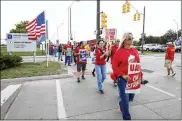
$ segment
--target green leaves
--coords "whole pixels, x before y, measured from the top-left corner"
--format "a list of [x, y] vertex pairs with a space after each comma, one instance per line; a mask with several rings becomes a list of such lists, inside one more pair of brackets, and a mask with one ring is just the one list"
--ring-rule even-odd
[[22, 21], [19, 23], [15, 24], [15, 29], [12, 29], [11, 28], [10, 33], [27, 33], [26, 27], [26, 23], [27, 25], [28, 21]]

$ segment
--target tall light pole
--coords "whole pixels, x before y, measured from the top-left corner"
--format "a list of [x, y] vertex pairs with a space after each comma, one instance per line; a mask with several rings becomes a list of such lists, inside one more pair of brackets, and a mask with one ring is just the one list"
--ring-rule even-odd
[[71, 23], [72, 25], [71, 16], [71, 8], [73, 4], [77, 1], [77, 2], [81, 0], [75, 0], [75, 2], [74, 0], [68, 8], [68, 14], [69, 12], [68, 17], [68, 42], [70, 38], [70, 40], [74, 39], [72, 37], [72, 30], [71, 26], [72, 28]]
[[173, 20], [177, 26], [177, 40], [178, 38], [178, 24], [176, 20]]

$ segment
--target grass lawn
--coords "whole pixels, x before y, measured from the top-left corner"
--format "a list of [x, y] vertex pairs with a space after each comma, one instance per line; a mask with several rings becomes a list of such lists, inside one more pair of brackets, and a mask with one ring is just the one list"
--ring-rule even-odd
[[61, 69], [60, 65], [58, 64], [60, 63], [54, 62], [49, 62], [49, 66], [47, 69], [47, 62], [41, 62], [39, 63], [23, 63], [19, 66], [7, 69], [1, 71], [1, 79], [17, 78], [24, 77], [40, 76], [47, 75], [56, 75], [60, 74], [65, 73], [65, 70]]
[[[25, 56], [33, 56], [33, 52], [12, 52], [11, 51], [12, 55]], [[37, 56], [47, 55], [45, 53], [45, 51], [39, 50], [41, 49], [37, 47], [36, 53], [36, 57]], [[7, 47], [6, 46], [2, 47], [1, 45], [1, 54], [5, 54], [3, 55], [8, 54], [7, 51]]]

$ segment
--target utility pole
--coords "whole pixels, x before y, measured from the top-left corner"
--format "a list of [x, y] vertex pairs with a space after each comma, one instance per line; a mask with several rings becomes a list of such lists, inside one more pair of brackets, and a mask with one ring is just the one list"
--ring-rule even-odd
[[143, 52], [143, 46], [145, 39], [145, 6], [144, 6], [143, 19], [143, 27], [142, 40], [142, 54]]
[[72, 28], [71, 23], [72, 23], [71, 20], [71, 6], [70, 8], [70, 40], [72, 40], [72, 29], [71, 26]]
[[97, 27], [96, 36], [96, 41], [98, 42], [100, 38], [100, 0], [97, 0], [97, 6], [96, 19], [96, 29]]

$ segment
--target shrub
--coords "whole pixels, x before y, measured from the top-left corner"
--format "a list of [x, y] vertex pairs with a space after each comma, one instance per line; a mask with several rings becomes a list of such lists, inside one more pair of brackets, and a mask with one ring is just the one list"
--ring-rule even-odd
[[8, 68], [14, 67], [20, 65], [21, 63], [19, 62], [22, 62], [22, 58], [20, 56], [14, 55], [1, 55], [0, 60], [0, 70], [2, 70]]

